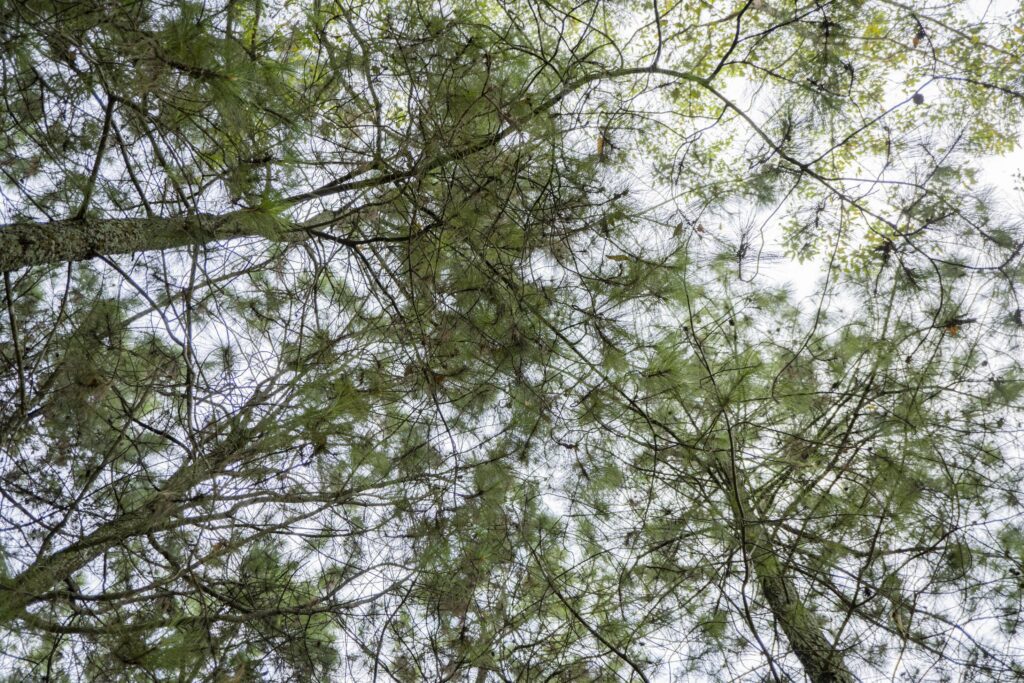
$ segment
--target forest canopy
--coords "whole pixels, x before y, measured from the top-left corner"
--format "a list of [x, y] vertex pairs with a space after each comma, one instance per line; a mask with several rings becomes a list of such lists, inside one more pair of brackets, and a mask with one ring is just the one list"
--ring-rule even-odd
[[1024, 678], [1024, 470], [1021, 121], [1024, 114], [1024, 5], [967, 1], [422, 0], [0, 0], [0, 681], [869, 681], [1006, 681]]

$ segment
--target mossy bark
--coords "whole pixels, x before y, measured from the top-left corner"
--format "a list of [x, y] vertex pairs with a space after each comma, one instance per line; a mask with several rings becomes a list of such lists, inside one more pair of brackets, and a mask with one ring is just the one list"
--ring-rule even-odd
[[201, 214], [179, 217], [158, 217], [127, 219], [72, 219], [48, 222], [20, 222], [0, 226], [0, 273], [32, 266], [49, 265], [136, 252], [174, 248], [242, 237], [264, 235], [266, 220], [255, 211], [243, 210], [220, 215]]

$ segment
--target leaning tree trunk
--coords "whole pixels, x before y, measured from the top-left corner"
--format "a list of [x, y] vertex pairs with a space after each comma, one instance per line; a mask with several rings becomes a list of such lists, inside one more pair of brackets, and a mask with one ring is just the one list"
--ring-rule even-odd
[[248, 236], [265, 235], [268, 215], [249, 210], [240, 210], [221, 215], [201, 214], [179, 217], [158, 217], [127, 219], [71, 219], [48, 222], [19, 222], [0, 226], [0, 272], [7, 272], [31, 266], [50, 265], [128, 253], [175, 248]]
[[259, 434], [253, 429], [241, 428], [230, 433], [207, 453], [184, 464], [161, 484], [159, 489], [151, 492], [134, 508], [120, 513], [77, 541], [51, 553], [39, 557], [21, 572], [12, 577], [0, 577], [0, 626], [22, 617], [30, 605], [44, 598], [57, 585], [112, 548], [148, 533], [179, 527], [182, 523], [175, 515], [189, 490], [215, 476], [231, 463], [253, 451], [259, 444]]
[[808, 677], [813, 683], [853, 683], [856, 679], [846, 665], [842, 655], [825, 634], [819, 618], [804, 601], [790, 577], [768, 530], [762, 522], [760, 513], [750, 504], [745, 485], [729, 463], [723, 463], [720, 470], [727, 488], [733, 515], [744, 546], [744, 553], [761, 594]]
[[[284, 228], [288, 235], [278, 234], [281, 228], [270, 215], [257, 209], [242, 209], [220, 215], [200, 214], [178, 217], [119, 219], [76, 218], [46, 222], [17, 222], [0, 226], [0, 274], [32, 266], [57, 264], [128, 253], [176, 248], [242, 237], [263, 236], [273, 233], [278, 237], [300, 239], [310, 235], [307, 223]], [[399, 183], [492, 147], [520, 129], [524, 123], [553, 108], [567, 96], [594, 82], [632, 75], [661, 73], [710, 88], [708, 81], [689, 73], [662, 70], [655, 66], [615, 69], [586, 75], [565, 84], [538, 104], [532, 104], [529, 95], [521, 102], [529, 107], [528, 113], [498, 130], [464, 146], [449, 150], [404, 169], [381, 170], [376, 163], [364, 165], [343, 177], [311, 190], [287, 197], [282, 201], [288, 206], [339, 194]], [[360, 177], [363, 172], [378, 169], [380, 174]]]

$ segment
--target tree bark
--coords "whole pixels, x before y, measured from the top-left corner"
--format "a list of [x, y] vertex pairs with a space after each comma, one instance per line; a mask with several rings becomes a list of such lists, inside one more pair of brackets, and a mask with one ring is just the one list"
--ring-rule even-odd
[[826, 635], [819, 618], [804, 601], [786, 571], [785, 566], [759, 513], [751, 504], [744, 485], [732, 468], [731, 463], [722, 463], [720, 470], [729, 489], [730, 504], [744, 547], [744, 552], [758, 587], [774, 618], [786, 637], [794, 653], [801, 663], [808, 678], [814, 683], [854, 683], [857, 679], [847, 667], [841, 654]]
[[252, 210], [240, 210], [221, 215], [201, 214], [179, 217], [157, 217], [130, 219], [71, 219], [41, 223], [21, 222], [0, 226], [0, 273], [32, 266], [61, 264], [66, 262], [87, 260], [101, 255], [108, 256], [144, 251], [175, 248], [235, 238], [265, 234], [266, 215], [258, 216]]
[[759, 525], [748, 525], [748, 540], [754, 536], [750, 556], [759, 589], [808, 677], [813, 683], [854, 683], [855, 678], [846, 666], [842, 656], [834, 647], [823, 631], [818, 618], [803, 601], [792, 581], [787, 576], [776, 552], [763, 527]]

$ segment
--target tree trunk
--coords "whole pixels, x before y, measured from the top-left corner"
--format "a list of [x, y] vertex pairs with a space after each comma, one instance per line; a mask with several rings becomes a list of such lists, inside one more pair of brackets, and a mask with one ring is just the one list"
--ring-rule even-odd
[[823, 630], [820, 619], [804, 602], [792, 581], [788, 576], [770, 534], [761, 521], [761, 514], [751, 505], [743, 483], [734, 472], [730, 463], [723, 463], [720, 470], [729, 489], [730, 505], [744, 545], [744, 553], [750, 565], [760, 592], [808, 677], [813, 683], [853, 683], [857, 680], [847, 667], [840, 652], [835, 649]]
[[823, 631], [818, 618], [804, 603], [791, 580], [787, 577], [768, 535], [760, 524], [748, 525], [748, 545], [751, 537], [755, 537], [750, 550], [750, 557], [758, 585], [763, 596], [810, 680], [816, 683], [852, 683], [856, 680], [846, 666], [840, 653], [835, 650]]
[[84, 567], [108, 549], [145, 531], [159, 526], [161, 521], [150, 512], [129, 513], [106, 524], [80, 541], [39, 559], [19, 574], [9, 579], [0, 580], [0, 626], [20, 617], [28, 606], [50, 591], [63, 580]]
[[108, 256], [142, 251], [175, 248], [234, 238], [265, 234], [269, 214], [256, 215], [255, 211], [243, 210], [220, 215], [200, 214], [190, 216], [166, 218], [158, 217], [130, 219], [72, 219], [41, 223], [25, 222], [0, 226], [0, 272], [7, 272], [31, 266], [50, 265], [90, 259], [101, 255]]
[[259, 441], [253, 430], [243, 428], [236, 432], [231, 432], [207, 454], [185, 463], [165, 481], [159, 490], [152, 491], [136, 508], [123, 512], [74, 543], [37, 559], [20, 573], [10, 578], [0, 577], [0, 625], [21, 617], [28, 606], [50, 591], [59, 583], [84, 567], [111, 548], [143, 534], [179, 526], [180, 522], [173, 517], [180, 509], [180, 501], [190, 489], [214, 476], [231, 462], [252, 449], [252, 444], [243, 451], [242, 446], [250, 441]]

